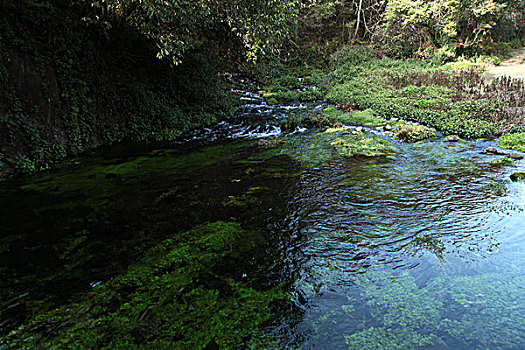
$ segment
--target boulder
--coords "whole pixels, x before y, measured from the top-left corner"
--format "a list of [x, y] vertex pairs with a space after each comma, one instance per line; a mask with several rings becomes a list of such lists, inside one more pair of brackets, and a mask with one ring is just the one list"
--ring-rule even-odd
[[513, 173], [510, 177], [513, 182], [524, 181], [525, 181], [525, 172], [515, 172], [517, 173]]
[[493, 147], [488, 147], [485, 152], [499, 155], [507, 155], [510, 153], [504, 150]]
[[520, 154], [516, 153], [508, 153], [506, 156], [513, 159], [519, 160], [524, 159], [524, 156]]

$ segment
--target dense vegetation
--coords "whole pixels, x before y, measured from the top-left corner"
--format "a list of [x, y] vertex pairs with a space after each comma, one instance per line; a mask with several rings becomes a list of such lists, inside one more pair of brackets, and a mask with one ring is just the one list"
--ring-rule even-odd
[[[477, 137], [511, 130], [520, 101], [506, 101], [504, 96], [522, 90], [518, 83], [498, 81], [489, 86], [474, 72], [455, 74], [435, 68], [462, 55], [496, 63], [513, 48], [521, 47], [525, 32], [523, 1], [421, 1], [417, 0], [287, 1], [267, 0], [237, 1], [170, 1], [166, 2], [83, 0], [70, 1], [54, 0], [39, 1], [25, 0], [18, 2], [2, 2], [0, 22], [0, 100], [2, 104], [0, 111], [0, 158], [3, 174], [24, 173], [47, 168], [55, 161], [104, 145], [122, 141], [170, 141], [189, 129], [214, 122], [229, 115], [235, 104], [217, 75], [222, 71], [241, 70], [269, 83], [264, 95], [272, 102], [294, 100], [311, 101], [321, 99], [326, 91], [331, 102], [357, 104], [361, 109], [371, 108], [378, 113], [389, 113], [430, 124], [448, 133], [455, 131], [467, 137]], [[484, 115], [476, 125], [457, 125], [457, 116], [463, 113]], [[332, 54], [333, 69], [321, 91], [308, 86], [320, 84]], [[365, 52], [353, 48], [340, 50], [344, 45], [359, 45], [373, 47]], [[424, 58], [429, 63], [397, 61], [391, 59]], [[297, 76], [304, 76], [307, 88], [299, 91]], [[359, 97], [365, 84], [373, 89]], [[310, 68], [289, 69], [307, 64]], [[312, 66], [325, 70], [311, 70]]]
[[[25, 0], [0, 2], [0, 177], [49, 169], [55, 162], [104, 146], [122, 142], [168, 142], [193, 129], [229, 118], [240, 104], [232, 86], [259, 93], [268, 105], [289, 102], [312, 103], [322, 101], [329, 103], [280, 120], [281, 131], [294, 132], [298, 126], [323, 129], [313, 137], [301, 135], [261, 141], [245, 164], [259, 164], [271, 179], [297, 176], [264, 165], [264, 161], [281, 157], [303, 169], [319, 168], [335, 156], [345, 162], [394, 160], [401, 143], [366, 136], [351, 126], [366, 126], [393, 131], [394, 138], [423, 147], [440, 131], [452, 140], [500, 137], [498, 146], [525, 151], [525, 86], [522, 80], [503, 77], [487, 80], [482, 69], [500, 63], [511, 51], [525, 46], [525, 2], [518, 0], [292, 0], [195, 0], [146, 1], [142, 0]], [[242, 222], [228, 216], [213, 223], [187, 222], [188, 230], [179, 227], [144, 252], [130, 266], [72, 301], [28, 310], [22, 326], [0, 339], [7, 348], [270, 348], [280, 345], [264, 332], [278, 306], [290, 306], [286, 283], [259, 284], [245, 278], [239, 269], [245, 256], [253, 256], [260, 232], [245, 230]], [[228, 159], [235, 148], [216, 144], [202, 153], [178, 154], [178, 149], [135, 156], [120, 164], [106, 163], [79, 174], [61, 176], [51, 172], [22, 190], [56, 195], [70, 206], [84, 208], [86, 218], [75, 218], [67, 230], [84, 220], [103, 221], [113, 209], [108, 203], [148, 181], [152, 175], [168, 177], [177, 172], [189, 177], [200, 167]], [[228, 195], [215, 204], [237, 213], [260, 202], [253, 194], [263, 187], [251, 187], [245, 194]], [[360, 347], [362, 340], [377, 337], [403, 343], [385, 327], [348, 337], [348, 342]], [[191, 207], [194, 198], [175, 197], [178, 188], [171, 188], [156, 198], [154, 205], [168, 198]], [[246, 86], [225, 78], [234, 72], [251, 76], [259, 83]], [[82, 245], [88, 234], [86, 230], [69, 244], [74, 249]], [[389, 294], [370, 285], [367, 293], [377, 299]], [[515, 159], [500, 158], [483, 166], [510, 165]], [[420, 346], [429, 345], [432, 337], [411, 339]], [[256, 177], [254, 168], [242, 169], [244, 177]], [[233, 184], [245, 181], [237, 175], [224, 181]], [[436, 322], [435, 328], [454, 327], [449, 325]], [[199, 184], [190, 189], [197, 198]], [[414, 330], [402, 330], [403, 337]]]

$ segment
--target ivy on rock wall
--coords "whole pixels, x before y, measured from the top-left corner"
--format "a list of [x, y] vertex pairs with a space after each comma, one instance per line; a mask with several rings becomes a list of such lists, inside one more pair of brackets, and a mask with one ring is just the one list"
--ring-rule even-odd
[[230, 114], [235, 102], [232, 97], [222, 92], [218, 76], [219, 64], [211, 51], [202, 50], [198, 54], [188, 48], [185, 63], [176, 67], [157, 58], [151, 41], [135, 28], [125, 24], [117, 25], [109, 31], [111, 35], [109, 42], [98, 23], [83, 20], [86, 10], [81, 6], [70, 3], [25, 0], [18, 2], [1, 2], [0, 7], [0, 115], [0, 158], [3, 174], [27, 173], [46, 168], [56, 161], [100, 146], [122, 141], [159, 141], [170, 140], [192, 128], [211, 123]]

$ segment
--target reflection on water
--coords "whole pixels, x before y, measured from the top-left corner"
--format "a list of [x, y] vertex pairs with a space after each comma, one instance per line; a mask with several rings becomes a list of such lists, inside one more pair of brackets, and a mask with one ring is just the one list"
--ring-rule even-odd
[[[244, 275], [257, 286], [291, 280], [292, 309], [285, 307], [268, 331], [278, 336], [282, 348], [330, 349], [525, 349], [525, 185], [509, 181], [509, 174], [524, 167], [520, 162], [502, 169], [484, 164], [495, 157], [481, 152], [494, 142], [448, 143], [433, 141], [409, 144], [391, 140], [391, 134], [367, 128], [366, 132], [392, 141], [398, 150], [393, 158], [343, 160], [328, 145], [337, 136], [310, 132], [282, 136], [279, 120], [307, 106], [268, 106], [260, 96], [247, 93], [239, 119], [191, 134], [179, 144], [162, 150], [145, 147], [102, 152], [47, 174], [3, 184], [0, 193], [2, 210], [0, 322], [4, 334], [33, 314], [64, 304], [126, 269], [129, 264], [141, 258], [141, 253], [162, 239], [204, 222], [236, 219], [246, 228], [266, 232], [257, 254], [245, 257]], [[285, 140], [275, 147], [266, 148], [251, 139], [273, 136]]]

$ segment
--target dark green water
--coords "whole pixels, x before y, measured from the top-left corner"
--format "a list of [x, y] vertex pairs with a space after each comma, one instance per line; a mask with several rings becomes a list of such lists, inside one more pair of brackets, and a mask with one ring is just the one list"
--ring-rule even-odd
[[[339, 135], [314, 131], [280, 136], [277, 120], [290, 112], [282, 106], [268, 108], [255, 96], [248, 96], [244, 123], [223, 124], [220, 129], [199, 131], [180, 144], [160, 147], [147, 146], [121, 147], [103, 150], [48, 173], [1, 184], [0, 289], [0, 327], [4, 335], [38, 313], [77, 300], [93, 288], [122, 273], [156, 243], [205, 222], [236, 221], [244, 228], [259, 231], [257, 248], [242, 258], [242, 264], [229, 273], [264, 289], [286, 281], [290, 299], [264, 330], [275, 337], [274, 347], [316, 349], [525, 349], [525, 184], [511, 182], [508, 175], [525, 167], [521, 161], [506, 167], [493, 167], [484, 163], [496, 157], [481, 152], [495, 142], [447, 143], [436, 141], [408, 144], [392, 140], [390, 135], [373, 128], [365, 131], [392, 141], [398, 152], [390, 158], [344, 160], [328, 144]], [[281, 138], [284, 143], [275, 148], [257, 144], [260, 137]]]

